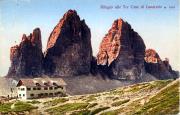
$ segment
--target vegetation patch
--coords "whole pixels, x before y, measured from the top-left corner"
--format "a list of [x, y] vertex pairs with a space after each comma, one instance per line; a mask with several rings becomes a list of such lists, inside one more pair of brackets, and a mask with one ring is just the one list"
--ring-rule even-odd
[[96, 106], [97, 105], [99, 104], [97, 103], [91, 103], [86, 107], [88, 108], [92, 108]]
[[129, 90], [127, 90], [127, 92], [131, 92], [134, 93], [139, 91], [149, 86], [151, 84], [147, 83], [139, 83], [141, 84], [137, 84], [130, 86]]
[[171, 80], [158, 80], [151, 82], [145, 83], [141, 83], [130, 86], [129, 85], [129, 89], [124, 91], [125, 92], [130, 92], [134, 93], [140, 91], [146, 91], [154, 89], [160, 89], [164, 87], [168, 84], [174, 80], [169, 79]]
[[130, 115], [134, 114], [137, 109], [141, 108], [142, 105], [141, 102], [143, 98], [136, 100], [128, 104], [127, 105], [120, 108], [115, 111], [118, 113], [125, 113], [129, 115]]
[[148, 114], [146, 115], [155, 114], [177, 114], [179, 111], [179, 91], [178, 86], [179, 88], [179, 83], [177, 80], [177, 82], [163, 90], [155, 96], [150, 99], [149, 102], [148, 102], [140, 109], [135, 113], [137, 114]]
[[31, 104], [24, 102], [18, 101], [20, 102], [16, 102], [14, 105], [14, 108], [12, 108], [12, 111], [18, 112], [25, 111], [29, 111], [33, 109], [37, 109], [39, 107], [32, 106]]
[[49, 101], [43, 103], [49, 106], [54, 106], [61, 103], [66, 103], [64, 102], [69, 101], [69, 99], [65, 98], [60, 98], [56, 99]]
[[168, 80], [157, 80], [149, 83], [156, 85], [154, 86], [158, 87], [163, 87], [167, 85], [168, 84], [174, 80], [170, 79]]
[[121, 89], [116, 89], [109, 92], [111, 95], [123, 95], [124, 93], [125, 92]]
[[109, 100], [113, 99], [115, 97], [113, 96], [107, 96], [106, 99]]
[[124, 100], [118, 101], [111, 104], [113, 106], [119, 106], [130, 101], [130, 99], [126, 99]]
[[13, 103], [15, 104], [11, 103], [5, 103], [0, 105], [0, 113], [5, 113], [14, 112], [18, 113], [16, 112], [22, 112], [29, 111], [33, 109], [37, 109], [37, 107], [31, 105], [31, 104], [24, 102], [19, 101], [17, 102]]
[[85, 109], [88, 105], [88, 103], [69, 103], [56, 107], [45, 110], [51, 114], [55, 115], [59, 115], [64, 114], [68, 112], [76, 110], [80, 110]]
[[117, 111], [113, 110], [111, 111], [110, 111], [100, 114], [103, 115], [118, 115]]
[[119, 99], [119, 97], [116, 97], [112, 99], [114, 101]]
[[6, 113], [11, 111], [11, 105], [14, 103], [3, 103], [5, 104], [0, 104], [0, 113]]
[[91, 95], [88, 97], [87, 98], [86, 102], [91, 102], [97, 100], [97, 98], [96, 100], [97, 95]]
[[72, 112], [70, 115], [89, 115], [91, 111], [86, 109], [85, 110], [81, 110]]
[[27, 103], [34, 104], [38, 104], [42, 102], [35, 100], [31, 100], [33, 101], [27, 101]]
[[110, 108], [111, 107], [102, 107], [92, 110], [90, 114], [88, 115], [94, 115], [100, 112]]

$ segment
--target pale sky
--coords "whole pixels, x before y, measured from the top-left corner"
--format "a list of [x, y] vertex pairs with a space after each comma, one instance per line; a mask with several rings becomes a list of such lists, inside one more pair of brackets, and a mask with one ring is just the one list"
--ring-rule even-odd
[[[159, 54], [162, 59], [166, 57], [170, 58], [170, 63], [174, 69], [180, 70], [179, 63], [180, 63], [179, 56], [179, 35], [180, 37], [179, 28], [179, 18], [178, 14], [180, 14], [179, 9], [179, 5], [178, 0], [73, 0], [43, 0], [0, 0], [0, 76], [6, 75], [9, 67], [10, 67], [10, 58], [9, 60], [10, 47], [20, 42], [23, 33], [28, 35], [32, 32], [34, 28], [38, 27], [41, 29], [42, 35], [43, 49], [45, 49], [48, 37], [53, 29], [65, 12], [69, 9], [75, 9], [79, 15], [81, 19], [85, 19], [86, 23], [91, 30], [91, 38], [93, 50], [93, 54], [96, 56], [101, 41], [104, 36], [105, 35], [115, 19], [121, 18], [129, 23], [132, 27], [143, 39], [145, 43], [147, 48], [152, 48], [156, 50]], [[164, 7], [160, 9], [146, 9], [148, 8], [140, 9], [142, 8], [137, 9], [131, 8], [131, 6], [140, 6], [144, 5], [144, 7], [149, 6], [156, 5]], [[120, 6], [124, 5], [129, 6], [129, 8], [114, 9], [102, 9], [101, 6], [102, 5], [110, 7], [119, 5]], [[169, 8], [170, 5], [173, 8]]]

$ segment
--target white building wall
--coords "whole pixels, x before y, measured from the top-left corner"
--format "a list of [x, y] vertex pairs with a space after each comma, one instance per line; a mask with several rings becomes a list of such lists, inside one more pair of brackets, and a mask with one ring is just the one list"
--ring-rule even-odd
[[26, 86], [20, 86], [20, 88], [19, 86], [17, 90], [18, 96], [18, 98], [23, 100], [27, 99], [27, 94], [26, 93], [27, 89]]
[[[53, 87], [51, 86], [49, 86], [53, 88], [51, 91], [49, 87], [46, 87], [49, 89], [47, 90], [44, 89], [45, 87], [38, 87], [41, 88], [41, 90], [36, 89], [38, 88], [37, 86], [33, 87], [32, 86], [30, 87], [26, 86], [28, 87], [24, 86], [20, 86], [19, 88], [18, 86], [18, 98], [21, 99], [26, 99], [37, 98], [41, 98], [37, 95], [42, 94], [44, 95], [46, 92], [48, 95], [46, 97], [50, 96], [49, 94], [52, 93], [54, 94], [52, 96], [55, 96], [55, 93], [60, 92], [65, 92], [66, 91], [65, 86], [61, 86], [63, 87], [63, 89], [61, 88], [55, 89], [54, 85]], [[32, 90], [27, 90], [27, 88], [30, 88]], [[22, 88], [24, 88], [24, 91], [22, 91]], [[35, 89], [37, 90], [33, 90], [33, 88], [37, 88]], [[19, 96], [20, 93], [21, 96]], [[33, 93], [34, 96], [32, 96]], [[24, 95], [25, 93], [25, 97]]]

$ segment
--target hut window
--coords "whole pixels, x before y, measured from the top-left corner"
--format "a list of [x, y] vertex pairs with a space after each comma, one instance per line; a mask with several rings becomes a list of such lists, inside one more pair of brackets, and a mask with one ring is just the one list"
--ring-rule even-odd
[[53, 82], [53, 85], [56, 86], [57, 86], [57, 83]]
[[40, 84], [38, 83], [36, 83], [36, 86], [40, 86]]
[[48, 85], [46, 82], [43, 84], [47, 86]]
[[49, 93], [49, 96], [53, 96], [53, 93]]
[[41, 90], [40, 86], [39, 88], [38, 86], [37, 90]]
[[48, 88], [46, 87], [44, 87], [44, 90], [48, 90]]
[[53, 87], [49, 87], [50, 90], [53, 90]]

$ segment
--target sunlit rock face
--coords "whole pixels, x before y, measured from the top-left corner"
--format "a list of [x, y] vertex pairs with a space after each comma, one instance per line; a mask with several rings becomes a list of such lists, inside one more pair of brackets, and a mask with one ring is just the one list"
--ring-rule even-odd
[[101, 45], [100, 43], [99, 51], [96, 57], [92, 57], [91, 37], [91, 33], [89, 28], [83, 19], [82, 21], [75, 10], [68, 10], [63, 16], [58, 23], [54, 28], [50, 35], [47, 43], [47, 47], [43, 55], [42, 51], [41, 32], [39, 28], [34, 29], [32, 33], [28, 36], [23, 34], [20, 44], [11, 47], [10, 52], [10, 57], [11, 65], [8, 72], [7, 77], [19, 77], [34, 77], [46, 75], [50, 77], [57, 77], [61, 76], [67, 78], [70, 76], [78, 76], [92, 74], [90, 75], [96, 76], [98, 74], [105, 79], [107, 75], [110, 78], [122, 80], [137, 80], [142, 79], [147, 74], [152, 76], [158, 79], [169, 79], [178, 77], [179, 73], [173, 70], [172, 69], [167, 58], [163, 62], [160, 57], [156, 51], [152, 49], [148, 49], [145, 51], [146, 48], [143, 40], [137, 32], [132, 29], [131, 25], [121, 19], [115, 20], [107, 33], [102, 40]]
[[100, 45], [99, 51], [97, 55], [97, 63], [100, 67], [101, 68], [106, 68], [105, 70], [110, 77], [118, 79], [128, 79], [133, 80], [138, 79], [141, 77], [144, 70], [144, 61], [145, 45], [142, 39], [138, 34], [138, 33], [133, 30], [129, 24], [121, 19], [117, 19], [119, 20], [115, 20], [110, 29], [103, 39]]
[[27, 36], [24, 34], [23, 33], [22, 39], [19, 45], [14, 45], [16, 46], [11, 47], [10, 52], [10, 57], [11, 65], [8, 72], [8, 77], [14, 77], [21, 76], [19, 77], [28, 76], [38, 76], [42, 74], [43, 68], [42, 66], [43, 62], [42, 44], [41, 39], [41, 32], [39, 28], [37, 28], [33, 30], [33, 34], [32, 32], [29, 36]]
[[147, 49], [145, 52], [145, 68], [146, 72], [151, 74], [155, 76], [156, 78], [161, 79], [173, 79], [178, 77], [178, 72], [177, 72], [173, 70], [172, 69], [169, 63], [169, 59], [167, 58], [166, 57], [164, 61], [163, 62], [157, 52], [153, 49]]
[[60, 76], [73, 76], [90, 73], [91, 63], [92, 57], [91, 36], [90, 30], [86, 24], [84, 20], [80, 20], [80, 18], [75, 10], [69, 10], [69, 11], [65, 13], [63, 17], [55, 27], [51, 33], [47, 45], [47, 49], [45, 53], [45, 57], [44, 66], [46, 74]]

